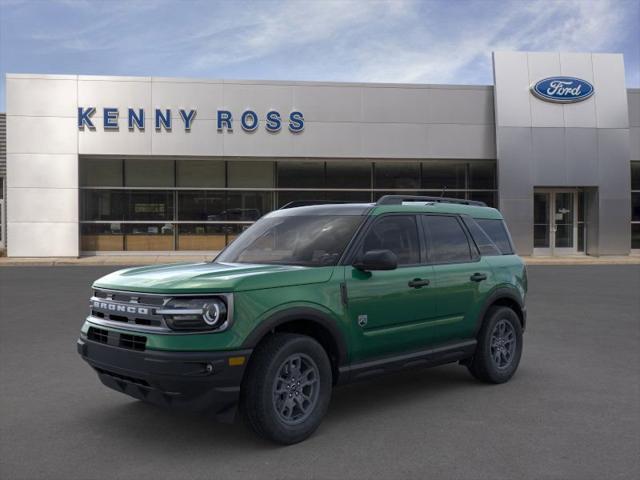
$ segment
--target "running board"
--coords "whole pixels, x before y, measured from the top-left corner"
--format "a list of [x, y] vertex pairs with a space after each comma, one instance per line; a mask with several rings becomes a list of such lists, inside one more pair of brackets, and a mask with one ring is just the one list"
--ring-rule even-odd
[[385, 357], [344, 366], [339, 368], [339, 376], [338, 385], [364, 379], [382, 374], [415, 367], [430, 367], [458, 361], [472, 356], [475, 351], [477, 342], [475, 338], [465, 341], [441, 345], [426, 350], [416, 351], [400, 355]]

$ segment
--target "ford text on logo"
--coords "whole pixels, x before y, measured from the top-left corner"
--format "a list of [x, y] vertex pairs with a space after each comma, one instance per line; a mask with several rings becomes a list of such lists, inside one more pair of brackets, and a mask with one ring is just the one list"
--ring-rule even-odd
[[551, 77], [540, 80], [531, 87], [532, 93], [537, 97], [545, 101], [561, 103], [569, 103], [582, 101], [592, 96], [594, 92], [594, 88], [592, 84], [584, 80], [572, 77]]
[[[162, 131], [171, 132], [175, 122], [181, 125], [185, 131], [190, 131], [198, 113], [195, 109], [179, 109], [179, 120], [174, 119], [170, 109], [155, 109], [151, 117], [156, 131]], [[253, 132], [259, 128], [261, 121], [260, 117], [255, 111], [248, 109], [239, 116], [239, 120], [234, 117], [231, 111], [225, 110], [217, 110], [216, 115], [217, 132], [233, 131], [235, 121], [239, 121], [242, 131]], [[126, 119], [127, 126], [129, 131], [145, 131], [145, 109], [128, 108], [126, 113], [122, 112]], [[106, 107], [102, 109], [102, 122], [104, 130], [117, 130], [121, 127], [119, 121], [121, 113], [118, 108]], [[94, 118], [96, 107], [78, 107], [77, 125], [80, 130], [88, 129], [95, 130]], [[269, 110], [264, 117], [264, 127], [268, 132], [276, 133], [281, 130], [285, 121], [277, 110]], [[304, 118], [301, 111], [291, 111], [288, 116], [288, 130], [293, 133], [298, 133], [304, 130]]]

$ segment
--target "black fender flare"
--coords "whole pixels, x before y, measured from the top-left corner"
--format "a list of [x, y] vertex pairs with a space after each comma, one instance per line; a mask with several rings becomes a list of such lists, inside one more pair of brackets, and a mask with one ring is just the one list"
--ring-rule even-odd
[[487, 312], [490, 307], [499, 300], [506, 299], [514, 302], [519, 306], [520, 312], [516, 312], [521, 319], [523, 332], [525, 330], [526, 322], [526, 307], [519, 293], [512, 288], [506, 287], [498, 287], [487, 297], [477, 317], [474, 335], [476, 337], [479, 332]]
[[346, 365], [348, 358], [348, 353], [347, 344], [344, 334], [338, 326], [336, 320], [326, 313], [311, 307], [292, 307], [275, 313], [265, 319], [250, 333], [242, 344], [242, 348], [255, 348], [265, 335], [279, 326], [291, 321], [308, 321], [316, 324], [327, 330], [334, 340], [337, 349], [338, 359], [338, 366]]

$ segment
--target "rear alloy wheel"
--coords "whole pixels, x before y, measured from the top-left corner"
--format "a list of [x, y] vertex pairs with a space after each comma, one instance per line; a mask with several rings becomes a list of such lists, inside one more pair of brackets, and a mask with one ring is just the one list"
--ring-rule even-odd
[[332, 375], [330, 361], [323, 347], [312, 338], [302, 335], [287, 333], [279, 333], [271, 336], [262, 342], [253, 353], [247, 374], [242, 386], [241, 407], [248, 424], [257, 434], [272, 441], [283, 444], [291, 444], [299, 442], [310, 436], [319, 425], [328, 407], [332, 388]]
[[503, 383], [509, 380], [514, 374], [518, 367], [522, 352], [523, 344], [522, 329], [519, 317], [511, 308], [498, 306], [490, 308], [486, 315], [477, 339], [478, 343], [476, 351], [468, 366], [470, 373], [477, 379], [490, 383]]

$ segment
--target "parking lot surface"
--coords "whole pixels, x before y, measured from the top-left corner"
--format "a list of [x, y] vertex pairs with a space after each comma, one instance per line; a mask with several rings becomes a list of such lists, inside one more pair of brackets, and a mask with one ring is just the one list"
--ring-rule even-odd
[[640, 266], [529, 266], [530, 292], [528, 299], [529, 318], [521, 367], [510, 383], [494, 386], [479, 384], [459, 365], [407, 372], [335, 389], [326, 421], [308, 441], [289, 447], [278, 447], [260, 440], [240, 424], [225, 425], [147, 405], [103, 387], [95, 375], [76, 353], [75, 343], [82, 319], [87, 313], [90, 281], [119, 267], [0, 267], [0, 478], [5, 479], [267, 479], [309, 478], [324, 479], [589, 479], [640, 478]]

